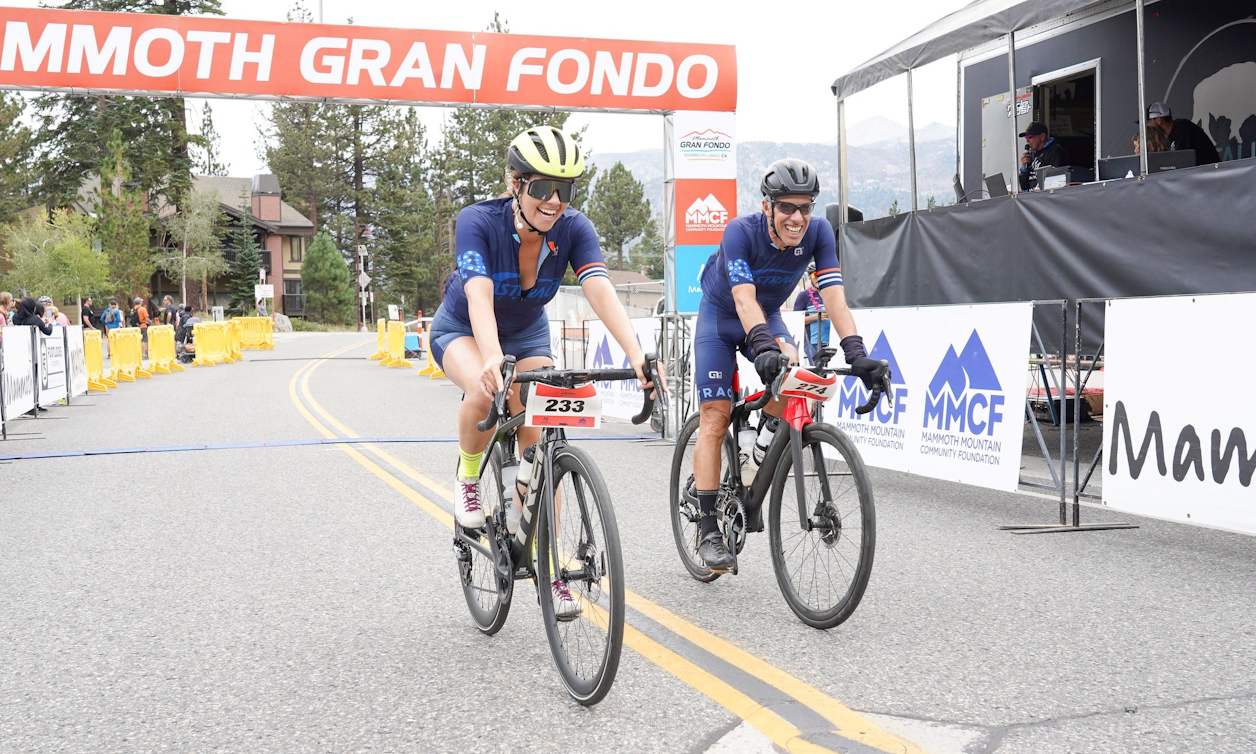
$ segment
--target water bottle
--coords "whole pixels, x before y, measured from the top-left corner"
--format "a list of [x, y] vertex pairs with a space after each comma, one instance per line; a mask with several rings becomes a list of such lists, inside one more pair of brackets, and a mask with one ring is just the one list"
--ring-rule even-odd
[[753, 450], [757, 435], [754, 429], [747, 427], [738, 432], [738, 453], [741, 481], [744, 487], [752, 484], [760, 463], [755, 460]]
[[502, 467], [500, 476], [501, 490], [501, 498], [504, 502], [506, 512], [507, 530], [513, 533], [518, 524], [519, 516], [515, 509], [513, 502], [512, 483], [516, 480], [520, 466], [519, 462], [512, 459], [511, 463]]
[[761, 465], [764, 459], [769, 446], [779, 425], [780, 419], [773, 417], [766, 420], [759, 432], [754, 447], [752, 455], [755, 466]]
[[522, 507], [527, 505], [531, 474], [536, 452], [536, 445], [527, 447], [522, 455], [522, 461], [517, 467], [514, 478], [517, 499], [513, 496], [507, 498], [509, 502], [507, 509], [507, 530], [512, 535], [517, 535], [522, 515]]

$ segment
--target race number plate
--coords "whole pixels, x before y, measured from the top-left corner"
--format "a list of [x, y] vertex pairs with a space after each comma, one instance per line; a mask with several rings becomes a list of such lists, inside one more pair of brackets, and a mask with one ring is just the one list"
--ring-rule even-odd
[[601, 410], [601, 399], [593, 383], [587, 383], [571, 389], [557, 387], [535, 382], [531, 388], [526, 407], [525, 425], [529, 427], [567, 427], [596, 429], [600, 426]]
[[801, 367], [794, 367], [786, 377], [782, 386], [781, 394], [785, 396], [811, 399], [823, 402], [829, 400], [837, 391], [836, 385], [837, 375], [820, 376]]

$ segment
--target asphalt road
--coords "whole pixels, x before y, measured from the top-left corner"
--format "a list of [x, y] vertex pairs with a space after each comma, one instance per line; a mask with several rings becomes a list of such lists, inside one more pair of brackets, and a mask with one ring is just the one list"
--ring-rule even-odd
[[[0, 751], [397, 751], [764, 752], [778, 749], [763, 732], [768, 717], [805, 722], [814, 710], [899, 737], [901, 747], [807, 734], [788, 743], [795, 750], [971, 752], [1250, 752], [1256, 750], [1256, 553], [1251, 537], [1126, 516], [1141, 529], [1015, 537], [994, 524], [1055, 520], [1056, 502], [1029, 495], [1002, 493], [874, 470], [878, 523], [876, 564], [866, 597], [854, 617], [834, 631], [818, 632], [799, 623], [779, 596], [763, 535], [749, 541], [738, 575], [702, 585], [688, 578], [674, 553], [666, 511], [669, 446], [655, 442], [584, 442], [600, 466], [615, 500], [629, 588], [639, 599], [627, 620], [644, 638], [625, 652], [615, 687], [602, 704], [586, 710], [568, 699], [554, 671], [535, 602], [518, 597], [505, 628], [491, 639], [474, 630], [457, 584], [447, 526], [414, 498], [445, 510], [456, 452], [452, 444], [269, 447], [0, 461]], [[329, 436], [448, 437], [460, 393], [448, 383], [366, 361], [375, 340], [355, 335], [281, 335], [275, 352], [249, 352], [244, 363], [196, 369], [85, 397], [37, 418], [15, 421], [0, 454], [308, 439]], [[731, 705], [719, 678], [750, 695], [761, 707]], [[312, 360], [357, 342], [362, 345], [329, 361]], [[696, 681], [686, 667], [700, 667], [718, 681]], [[1114, 518], [1088, 507], [1086, 518]]]

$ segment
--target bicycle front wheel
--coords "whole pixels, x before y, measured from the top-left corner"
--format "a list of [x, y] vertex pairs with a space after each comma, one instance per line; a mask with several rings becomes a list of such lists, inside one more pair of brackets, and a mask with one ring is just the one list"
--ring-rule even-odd
[[[551, 651], [565, 687], [574, 699], [587, 707], [601, 701], [609, 691], [616, 675], [622, 648], [625, 610], [624, 577], [619, 536], [609, 494], [600, 472], [585, 451], [568, 446], [558, 450], [553, 458], [557, 543], [551, 548], [547, 506], [542, 505], [538, 523], [537, 571], [542, 615]], [[563, 573], [567, 574], [566, 587], [575, 603], [575, 615], [571, 605], [555, 605]]]
[[[803, 475], [805, 499], [799, 500], [792, 453], [788, 450], [782, 454], [773, 479], [769, 525], [772, 562], [781, 591], [789, 606], [804, 623], [824, 630], [846, 621], [859, 605], [871, 575], [875, 546], [875, 514], [871, 484], [858, 451], [846, 435], [830, 425], [816, 422], [803, 428]], [[799, 514], [801, 505], [810, 525], [804, 529]]]
[[[460, 581], [469, 610], [476, 627], [485, 634], [492, 635], [498, 632], [507, 619], [513, 587], [513, 576], [503, 577], [492, 560], [476, 549], [454, 540], [457, 550]], [[505, 494], [502, 482], [502, 459], [503, 445], [494, 442], [484, 457], [481, 472], [481, 499], [487, 517], [495, 522], [499, 537], [497, 551], [503, 562], [507, 562], [506, 550], [508, 538], [504, 513], [506, 505], [512, 504], [513, 496]], [[493, 552], [487, 528], [474, 531], [463, 530], [465, 534]]]

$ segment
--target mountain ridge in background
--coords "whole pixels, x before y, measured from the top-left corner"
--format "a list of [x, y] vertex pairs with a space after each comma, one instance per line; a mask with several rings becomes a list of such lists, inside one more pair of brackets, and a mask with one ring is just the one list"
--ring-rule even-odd
[[[896, 199], [901, 210], [910, 210], [909, 158], [905, 126], [876, 115], [848, 129], [850, 205], [863, 210], [866, 219], [887, 216], [890, 207]], [[784, 157], [797, 157], [814, 165], [820, 173], [822, 191], [817, 200], [821, 205], [837, 201], [837, 154], [835, 143], [787, 143], [760, 141], [738, 142], [738, 214], [757, 212], [760, 206], [759, 182], [768, 165]], [[918, 190], [922, 209], [932, 194], [940, 205], [954, 203], [953, 177], [956, 171], [955, 128], [938, 123], [932, 123], [916, 130]], [[623, 163], [642, 185], [655, 215], [662, 212], [662, 149], [653, 149], [627, 153], [594, 153], [589, 159], [604, 171], [618, 161]]]

